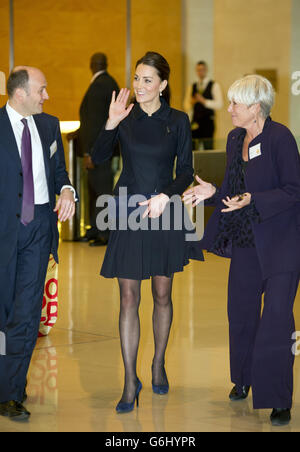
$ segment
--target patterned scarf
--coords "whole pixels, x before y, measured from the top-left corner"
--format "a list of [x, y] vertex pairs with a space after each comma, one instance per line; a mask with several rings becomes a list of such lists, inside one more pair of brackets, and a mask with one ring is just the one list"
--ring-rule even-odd
[[[255, 245], [251, 222], [252, 221], [258, 220], [259, 215], [255, 208], [254, 203], [252, 200], [249, 206], [231, 212], [221, 213], [219, 224], [218, 232], [214, 242], [213, 249], [216, 254], [223, 255], [229, 250], [227, 249], [233, 245], [243, 248], [254, 247]], [[245, 192], [245, 176], [244, 171], [245, 165], [242, 156], [243, 144], [246, 132], [246, 130], [237, 137], [237, 149], [230, 166], [229, 171], [229, 191], [228, 196], [231, 198], [237, 195]]]

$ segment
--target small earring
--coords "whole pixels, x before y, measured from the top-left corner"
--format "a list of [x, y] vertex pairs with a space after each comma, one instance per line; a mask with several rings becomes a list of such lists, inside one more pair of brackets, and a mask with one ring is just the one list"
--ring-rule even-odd
[[162, 90], [160, 93], [160, 97], [162, 97]]

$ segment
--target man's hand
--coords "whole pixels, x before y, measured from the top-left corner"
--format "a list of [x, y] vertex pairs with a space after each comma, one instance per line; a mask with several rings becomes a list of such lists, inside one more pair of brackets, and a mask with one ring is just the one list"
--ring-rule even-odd
[[194, 100], [193, 104], [198, 103], [200, 103], [204, 105], [205, 106], [206, 99], [201, 95], [202, 94], [197, 93], [193, 96], [193, 102]]
[[94, 169], [95, 167], [95, 166], [92, 161], [92, 159], [90, 155], [84, 155], [84, 162], [83, 162], [85, 170], [86, 169]]
[[55, 206], [54, 212], [58, 212], [58, 220], [62, 222], [64, 222], [70, 219], [74, 216], [75, 212], [75, 203], [74, 196], [73, 192], [69, 189], [65, 188], [62, 192], [57, 201], [56, 208]]

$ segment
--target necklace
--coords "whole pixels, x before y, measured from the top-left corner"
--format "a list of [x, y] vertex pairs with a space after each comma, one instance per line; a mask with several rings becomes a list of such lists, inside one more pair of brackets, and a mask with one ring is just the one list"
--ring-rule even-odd
[[256, 130], [253, 130], [247, 129], [247, 131], [245, 139], [249, 143], [253, 140], [259, 135], [262, 133], [264, 126], [265, 121], [260, 125], [259, 126], [256, 120], [255, 122], [254, 122], [256, 126]]
[[154, 109], [152, 109], [154, 108], [150, 109], [154, 111], [148, 112], [146, 108], [140, 104], [140, 108], [149, 116], [147, 117], [152, 117], [153, 114], [160, 109], [161, 106], [161, 102], [159, 102], [159, 105], [155, 106]]

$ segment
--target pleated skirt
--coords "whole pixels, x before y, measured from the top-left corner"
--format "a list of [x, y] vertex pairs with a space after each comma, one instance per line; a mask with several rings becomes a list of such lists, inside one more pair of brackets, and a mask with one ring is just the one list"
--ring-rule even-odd
[[[137, 280], [141, 280], [148, 279], [154, 276], [163, 276], [170, 277], [175, 273], [183, 271], [184, 267], [189, 263], [190, 259], [195, 259], [201, 261], [205, 260], [199, 242], [191, 238], [195, 232], [191, 230], [191, 226], [187, 229], [183, 220], [183, 227], [178, 231], [178, 224], [175, 229], [172, 213], [169, 227], [167, 229], [162, 225], [162, 221], [156, 222], [155, 229], [150, 219], [145, 220], [148, 225], [147, 229], [142, 229], [132, 230], [129, 228], [122, 230], [117, 226], [114, 230], [110, 230], [109, 240], [100, 274], [107, 278], [121, 278]], [[184, 213], [184, 205], [182, 208], [182, 216]]]

